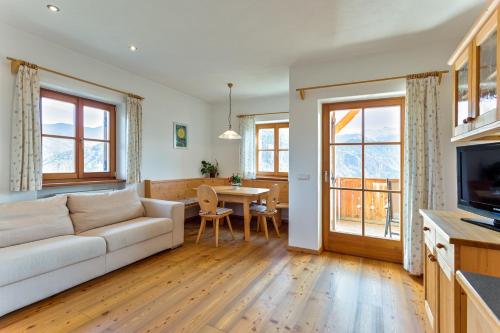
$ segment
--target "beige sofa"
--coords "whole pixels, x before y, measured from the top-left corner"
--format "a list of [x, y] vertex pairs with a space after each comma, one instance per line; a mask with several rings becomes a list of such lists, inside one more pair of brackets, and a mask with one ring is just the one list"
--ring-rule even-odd
[[0, 204], [0, 316], [17, 309], [114, 270], [161, 251], [179, 246], [184, 242], [184, 207], [183, 203], [140, 198], [134, 189], [117, 191], [95, 194], [72, 194], [44, 199], [4, 204]]

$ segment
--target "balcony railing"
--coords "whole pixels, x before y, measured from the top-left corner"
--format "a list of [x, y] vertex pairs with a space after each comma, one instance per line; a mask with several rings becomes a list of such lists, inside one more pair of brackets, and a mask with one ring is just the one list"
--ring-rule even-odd
[[[365, 232], [371, 236], [387, 237], [390, 235], [399, 237], [400, 205], [400, 179], [385, 179], [365, 178], [365, 183], [364, 200], [364, 210]], [[337, 178], [335, 181], [335, 187], [346, 188], [343, 190], [333, 190], [332, 201], [332, 229], [339, 231], [343, 231], [353, 233], [361, 233], [361, 223], [363, 211], [362, 200], [363, 192], [360, 190], [362, 182], [362, 178]]]

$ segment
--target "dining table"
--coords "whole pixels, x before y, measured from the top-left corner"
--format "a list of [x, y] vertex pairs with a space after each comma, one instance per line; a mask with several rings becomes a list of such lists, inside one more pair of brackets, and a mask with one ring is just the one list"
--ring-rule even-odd
[[244, 226], [244, 241], [250, 241], [250, 221], [251, 223], [250, 207], [251, 203], [256, 200], [259, 201], [266, 196], [270, 189], [264, 188], [260, 188], [237, 186], [213, 186], [213, 188], [217, 194], [219, 201], [226, 202], [234, 203], [238, 203], [242, 204], [243, 208]]

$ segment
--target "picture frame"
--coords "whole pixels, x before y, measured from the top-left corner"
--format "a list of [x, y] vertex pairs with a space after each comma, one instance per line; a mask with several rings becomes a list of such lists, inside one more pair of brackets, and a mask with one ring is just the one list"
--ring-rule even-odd
[[188, 149], [188, 129], [187, 124], [185, 124], [177, 122], [173, 122], [173, 144], [175, 149]]

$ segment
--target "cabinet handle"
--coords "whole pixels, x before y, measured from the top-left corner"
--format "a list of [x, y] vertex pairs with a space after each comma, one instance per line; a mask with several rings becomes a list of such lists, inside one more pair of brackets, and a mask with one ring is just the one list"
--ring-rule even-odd
[[423, 227], [423, 231], [430, 231], [430, 228], [429, 228], [425, 226]]
[[438, 249], [445, 249], [446, 247], [441, 243], [437, 243], [436, 246]]
[[474, 120], [476, 118], [472, 117], [468, 116], [470, 117], [468, 117], [462, 121], [464, 122], [462, 123], [466, 124]]
[[428, 257], [431, 262], [435, 262], [436, 261], [436, 257], [434, 255], [430, 254], [429, 253]]

